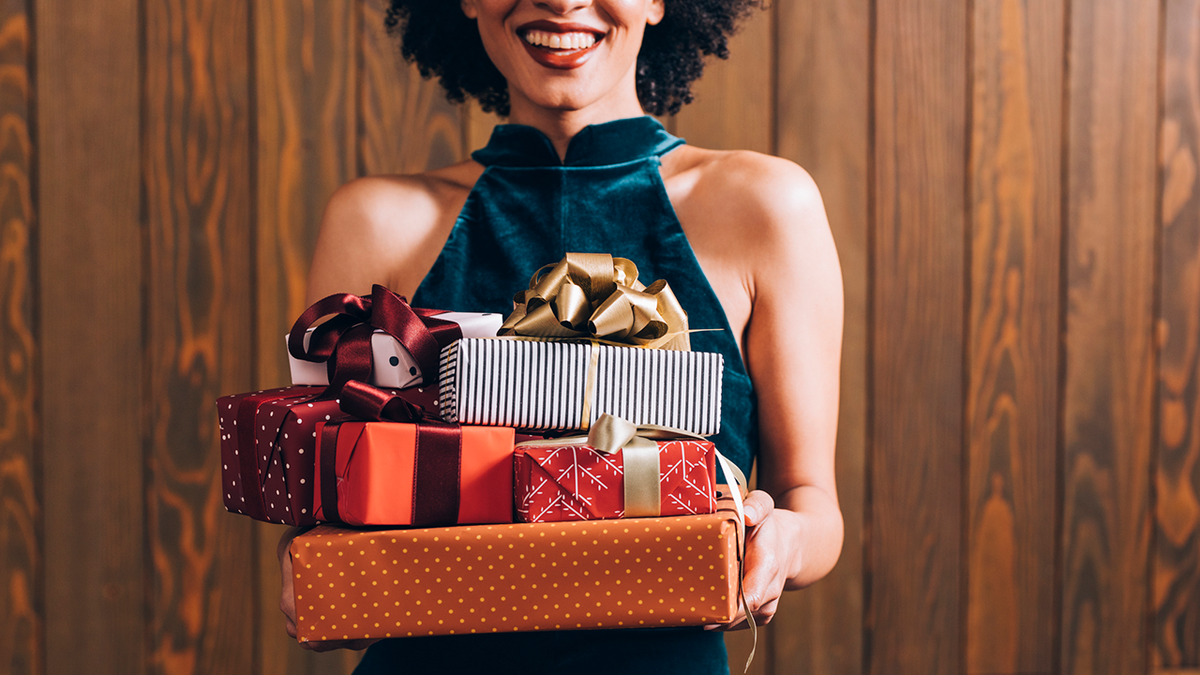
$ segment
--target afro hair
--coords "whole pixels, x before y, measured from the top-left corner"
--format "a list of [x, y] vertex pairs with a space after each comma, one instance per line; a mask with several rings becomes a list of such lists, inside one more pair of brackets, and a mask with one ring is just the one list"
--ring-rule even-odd
[[[728, 41], [740, 21], [753, 7], [763, 7], [763, 0], [665, 0], [665, 16], [659, 24], [647, 27], [637, 62], [637, 94], [644, 110], [653, 115], [674, 114], [693, 100], [691, 85], [703, 72], [706, 57], [712, 55], [725, 60], [729, 57]], [[402, 57], [417, 65], [422, 76], [438, 78], [451, 102], [462, 103], [468, 95], [476, 98], [484, 110], [504, 116], [509, 115], [509, 99], [506, 80], [488, 57], [474, 21], [464, 15], [460, 3], [450, 0], [391, 0], [386, 16], [386, 26], [391, 34], [400, 36]]]

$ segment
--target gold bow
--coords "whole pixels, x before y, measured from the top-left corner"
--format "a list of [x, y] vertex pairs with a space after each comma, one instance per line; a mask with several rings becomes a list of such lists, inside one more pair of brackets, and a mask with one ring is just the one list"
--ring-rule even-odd
[[529, 288], [514, 296], [514, 310], [507, 318], [498, 334], [534, 337], [571, 338], [589, 338], [637, 346], [685, 351], [690, 350], [687, 316], [665, 280], [657, 280], [648, 287], [638, 282], [638, 269], [631, 261], [606, 254], [568, 253], [560, 262], [540, 268], [530, 280]]

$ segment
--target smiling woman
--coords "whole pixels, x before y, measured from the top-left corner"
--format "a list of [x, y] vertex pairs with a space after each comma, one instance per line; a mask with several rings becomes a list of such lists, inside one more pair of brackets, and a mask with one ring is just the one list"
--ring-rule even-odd
[[[729, 58], [728, 41], [740, 19], [760, 4], [762, 0], [668, 0], [659, 22], [646, 26], [637, 61], [636, 91], [644, 110], [653, 115], [674, 114], [692, 100], [691, 85], [702, 74], [706, 57]], [[484, 110], [507, 116], [510, 110], [505, 77], [489, 59], [474, 21], [468, 18], [459, 3], [432, 0], [417, 2], [392, 2], [387, 15], [387, 26], [400, 37], [403, 56], [420, 66], [422, 76], [438, 76], [451, 101], [462, 102], [467, 95], [478, 99]], [[525, 28], [553, 34], [565, 29], [552, 22], [550, 27], [530, 26]], [[585, 26], [578, 30], [596, 36], [599, 43], [607, 31]], [[486, 1], [469, 5], [511, 5]]]
[[[363, 177], [338, 190], [325, 213], [309, 279], [308, 300], [383, 284], [427, 307], [507, 313], [512, 295], [540, 266], [572, 252], [607, 253], [634, 261], [644, 279], [665, 279], [688, 314], [693, 349], [723, 355], [721, 429], [712, 442], [747, 474], [757, 459], [760, 488], [746, 498], [747, 533], [744, 581], [749, 609], [760, 624], [771, 620], [783, 590], [804, 587], [830, 572], [841, 549], [842, 523], [836, 495], [833, 457], [836, 431], [843, 292], [837, 257], [819, 193], [806, 171], [788, 161], [749, 152], [717, 152], [689, 146], [644, 112], [672, 112], [688, 101], [706, 54], [726, 55], [728, 36], [753, 0], [393, 0], [389, 21], [402, 40], [403, 52], [428, 75], [438, 75], [452, 100], [470, 95], [510, 118], [469, 161], [419, 175]], [[720, 631], [747, 627], [745, 615], [708, 629], [603, 630], [384, 640], [373, 645], [357, 672], [672, 673], [699, 675], [728, 672]], [[294, 636], [295, 604], [286, 584], [282, 604]], [[291, 579], [289, 558], [281, 556], [285, 579]]]

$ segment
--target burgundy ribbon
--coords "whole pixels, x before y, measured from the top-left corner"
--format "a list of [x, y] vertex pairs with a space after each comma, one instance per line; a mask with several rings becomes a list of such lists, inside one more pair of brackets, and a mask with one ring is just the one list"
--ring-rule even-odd
[[[354, 380], [366, 381], [370, 379], [373, 368], [371, 336], [376, 329], [382, 330], [396, 339], [413, 357], [422, 373], [422, 386], [428, 386], [436, 380], [441, 348], [461, 337], [461, 329], [456, 323], [435, 318], [439, 311], [412, 308], [405, 299], [380, 285], [375, 284], [369, 297], [346, 294], [330, 295], [309, 307], [295, 322], [288, 338], [289, 353], [297, 359], [327, 364], [330, 384], [322, 398], [335, 398], [347, 382]], [[321, 318], [332, 315], [330, 319], [314, 329], [307, 351], [304, 346], [304, 334]]]
[[[258, 449], [256, 444], [255, 421], [258, 408], [262, 405], [277, 400], [308, 396], [318, 393], [321, 389], [303, 387], [266, 391], [250, 395], [240, 401], [235, 419], [237, 428], [237, 456], [243, 496], [245, 500], [246, 515], [257, 520], [270, 522], [266, 512], [265, 502], [262, 494], [263, 482], [257, 458]], [[288, 418], [285, 414], [281, 424]]]
[[344, 422], [358, 420], [411, 423], [416, 425], [412, 525], [425, 527], [457, 524], [460, 498], [460, 483], [462, 448], [461, 425], [445, 423], [431, 416], [422, 408], [404, 400], [401, 396], [384, 391], [359, 381], [346, 382], [342, 391], [340, 407], [347, 416], [325, 422], [320, 440], [321, 499], [323, 519], [329, 521], [340, 520], [338, 509], [336, 461], [338, 442]]

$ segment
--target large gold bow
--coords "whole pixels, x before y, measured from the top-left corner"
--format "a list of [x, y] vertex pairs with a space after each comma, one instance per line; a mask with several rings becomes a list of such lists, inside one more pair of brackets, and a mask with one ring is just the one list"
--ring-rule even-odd
[[560, 262], [540, 268], [530, 280], [529, 288], [514, 296], [514, 311], [506, 319], [499, 334], [533, 337], [589, 338], [638, 346], [685, 351], [690, 350], [687, 316], [665, 280], [657, 280], [648, 287], [638, 282], [638, 269], [631, 261], [606, 254], [568, 253]]

